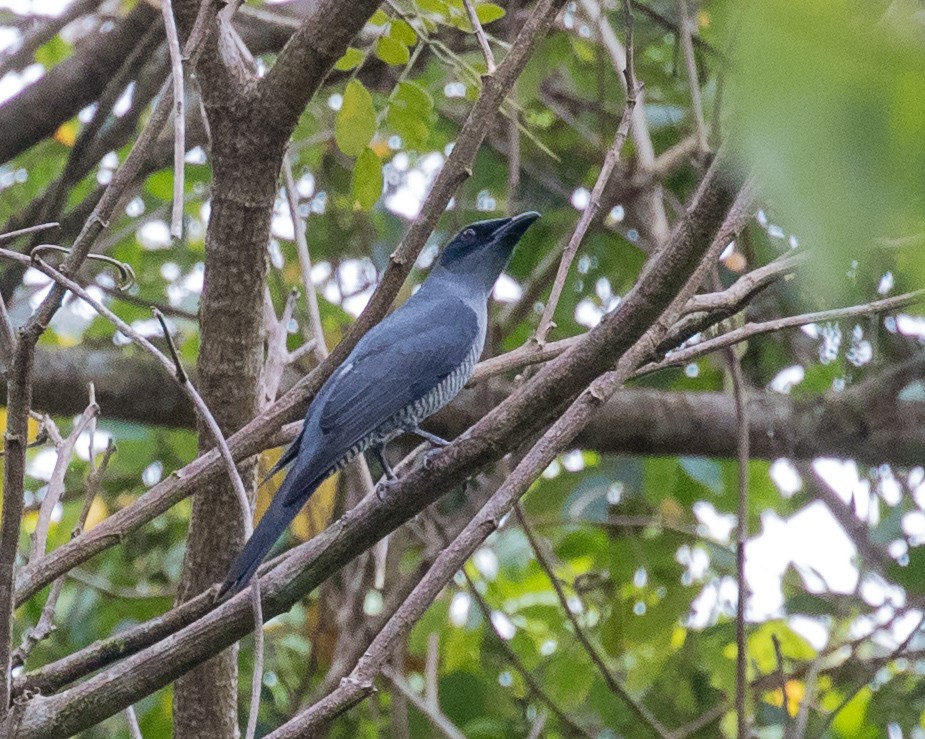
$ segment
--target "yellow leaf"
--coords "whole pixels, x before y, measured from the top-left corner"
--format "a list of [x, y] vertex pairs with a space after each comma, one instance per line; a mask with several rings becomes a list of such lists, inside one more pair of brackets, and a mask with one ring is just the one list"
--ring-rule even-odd
[[672, 499], [667, 498], [659, 503], [659, 506], [661, 515], [666, 521], [671, 522], [679, 521], [683, 518], [684, 512], [680, 505]]
[[83, 530], [88, 531], [92, 529], [108, 517], [109, 513], [108, 508], [104, 501], [97, 495], [91, 504]]
[[[292, 533], [300, 540], [305, 541], [323, 531], [331, 520], [334, 509], [338, 475], [334, 475], [323, 482], [311, 497], [307, 505], [295, 518], [292, 525]], [[287, 470], [281, 470], [266, 485], [260, 488], [256, 502], [255, 525], [266, 511], [285, 477]], [[282, 448], [267, 451], [261, 456], [259, 470], [259, 479], [266, 475], [282, 454]]]
[[[805, 687], [802, 681], [791, 679], [786, 682], [785, 686], [787, 697], [787, 711], [790, 716], [795, 717], [799, 711], [805, 692]], [[780, 688], [766, 694], [765, 699], [767, 703], [774, 706], [781, 707], [783, 703], [783, 698]]]
[[390, 152], [390, 148], [386, 140], [378, 138], [371, 142], [370, 147], [378, 157], [382, 158], [386, 157]]
[[54, 139], [68, 147], [73, 147], [76, 141], [77, 133], [77, 126], [75, 122], [70, 121], [61, 125], [54, 134]]
[[27, 533], [31, 535], [35, 530], [38, 518], [38, 509], [29, 511], [24, 514], [22, 521], [22, 529]]
[[302, 541], [312, 538], [323, 531], [332, 519], [335, 507], [338, 473], [324, 481], [311, 497], [304, 509], [293, 522], [292, 529], [293, 534]]

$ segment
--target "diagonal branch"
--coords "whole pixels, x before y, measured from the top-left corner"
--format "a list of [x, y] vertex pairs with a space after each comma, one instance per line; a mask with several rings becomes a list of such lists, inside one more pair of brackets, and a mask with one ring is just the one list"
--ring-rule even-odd
[[[266, 615], [276, 615], [395, 527], [418, 512], [454, 486], [545, 427], [572, 401], [577, 391], [605, 371], [641, 337], [674, 300], [701, 263], [738, 190], [738, 182], [718, 162], [713, 165], [676, 233], [673, 245], [657, 254], [638, 285], [629, 293], [619, 309], [588, 334], [585, 340], [548, 365], [465, 435], [431, 457], [427, 467], [408, 473], [384, 501], [371, 495], [318, 536], [298, 548], [261, 580]], [[18, 737], [38, 737], [52, 732], [72, 734], [125, 707], [236, 641], [251, 629], [250, 593], [243, 592], [222, 604], [202, 618], [166, 640], [56, 696], [34, 698], [21, 713]], [[497, 526], [496, 507], [488, 505], [462, 536], [464, 543], [444, 551], [439, 562], [440, 579], [449, 567], [447, 578], [455, 571], [452, 558]], [[563, 422], [574, 424], [563, 434], [561, 419], [550, 431], [556, 443], [537, 452], [542, 460], [560, 443], [568, 443], [580, 427], [572, 413]], [[505, 483], [505, 495], [526, 482], [529, 475], [522, 473]], [[596, 385], [581, 397], [597, 398], [610, 387]], [[536, 456], [527, 463], [531, 471], [537, 463]], [[587, 421], [591, 414], [577, 416]]]
[[572, 625], [576, 637], [612, 692], [629, 707], [635, 716], [655, 734], [663, 739], [667, 739], [671, 734], [643, 703], [635, 699], [623, 684], [618, 681], [588, 637], [569, 603], [568, 598], [556, 574], [550, 558], [546, 542], [540, 540], [526, 519], [519, 502], [514, 504], [514, 513], [527, 538], [536, 559], [552, 585], [561, 608]]
[[626, 57], [623, 72], [626, 82], [627, 95], [625, 105], [611, 146], [606, 155], [604, 163], [593, 188], [588, 205], [584, 210], [562, 256], [553, 286], [534, 337], [536, 342], [541, 345], [545, 342], [549, 332], [554, 325], [553, 318], [572, 263], [589, 227], [601, 208], [603, 192], [620, 160], [622, 149], [625, 143], [641, 86], [636, 80], [634, 59], [632, 15], [629, 6], [629, 0], [624, 1], [626, 27]]

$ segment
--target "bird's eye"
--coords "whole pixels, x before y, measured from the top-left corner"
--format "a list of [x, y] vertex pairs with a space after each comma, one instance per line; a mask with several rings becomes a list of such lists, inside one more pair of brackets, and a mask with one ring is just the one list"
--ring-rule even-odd
[[464, 230], [462, 235], [464, 239], [468, 240], [472, 240], [476, 235], [474, 229], [470, 228]]

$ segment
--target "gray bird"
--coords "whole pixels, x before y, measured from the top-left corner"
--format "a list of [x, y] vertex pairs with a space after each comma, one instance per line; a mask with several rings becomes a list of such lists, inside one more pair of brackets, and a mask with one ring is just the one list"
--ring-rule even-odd
[[419, 290], [388, 317], [368, 332], [320, 390], [307, 411], [302, 431], [277, 464], [273, 472], [293, 463], [271, 504], [229, 571], [218, 597], [239, 591], [247, 584], [272, 546], [320, 484], [365, 450], [374, 450], [389, 480], [394, 476], [384, 457], [384, 445], [402, 433], [414, 433], [438, 446], [449, 443], [418, 428], [420, 423], [454, 398], [467, 382], [483, 349], [487, 326], [487, 302], [494, 285], [521, 237], [540, 214], [528, 211], [515, 217], [475, 222], [463, 230], [446, 247]]

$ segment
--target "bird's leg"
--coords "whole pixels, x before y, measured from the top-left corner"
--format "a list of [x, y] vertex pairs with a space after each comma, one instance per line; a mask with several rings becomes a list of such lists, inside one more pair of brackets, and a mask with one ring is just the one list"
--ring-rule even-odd
[[386, 498], [390, 488], [397, 482], [397, 477], [394, 471], [386, 459], [384, 453], [385, 445], [381, 444], [373, 447], [374, 454], [379, 462], [384, 473], [385, 479], [380, 481], [375, 487], [375, 491], [378, 498], [383, 501]]
[[423, 465], [425, 469], [429, 469], [429, 462], [432, 455], [440, 449], [450, 444], [451, 442], [421, 429], [416, 426], [408, 431], [418, 436], [429, 442], [434, 448], [428, 451], [423, 454]]
[[450, 444], [451, 442], [417, 427], [409, 430], [409, 432], [418, 436], [430, 442], [435, 447], [444, 447]]
[[373, 450], [387, 480], [393, 481], [397, 478], [394, 471], [388, 462], [384, 454], [385, 446], [384, 444], [374, 446]]

